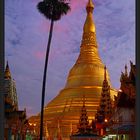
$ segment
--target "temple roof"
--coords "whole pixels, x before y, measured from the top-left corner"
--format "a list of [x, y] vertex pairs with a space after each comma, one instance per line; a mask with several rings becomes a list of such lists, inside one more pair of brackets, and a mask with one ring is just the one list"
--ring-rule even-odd
[[130, 60], [130, 71], [128, 75], [127, 69], [127, 65], [125, 65], [125, 72], [123, 72], [121, 73], [120, 82], [123, 83], [129, 84], [132, 83], [135, 85], [136, 73], [136, 67]]

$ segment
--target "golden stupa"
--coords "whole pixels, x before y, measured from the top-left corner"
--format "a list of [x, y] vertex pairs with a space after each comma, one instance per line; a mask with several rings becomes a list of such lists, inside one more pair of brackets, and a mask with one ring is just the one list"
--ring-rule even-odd
[[[80, 53], [76, 62], [70, 71], [68, 76], [66, 85], [52, 101], [50, 101], [44, 109], [44, 125], [45, 127], [47, 123], [47, 130], [50, 136], [53, 137], [57, 137], [58, 129], [58, 121], [59, 123], [59, 131], [61, 134], [62, 139], [65, 140], [69, 139], [70, 134], [73, 132], [77, 131], [77, 125], [79, 121], [80, 114], [83, 103], [82, 100], [84, 94], [86, 102], [85, 105], [87, 110], [87, 114], [89, 118], [89, 121], [93, 121], [91, 120], [94, 119], [95, 114], [99, 105], [102, 87], [102, 85], [104, 78], [104, 65], [101, 60], [98, 53], [98, 47], [96, 39], [96, 34], [95, 25], [93, 21], [92, 14], [94, 7], [94, 3], [93, 5], [92, 0], [89, 0], [87, 5], [86, 7], [87, 15], [83, 30], [83, 35], [81, 45]], [[111, 94], [112, 100], [116, 92], [116, 90], [112, 88], [110, 81], [109, 75], [107, 70], [107, 79], [109, 84], [111, 88]], [[37, 116], [31, 117], [30, 120], [32, 122], [39, 122], [40, 120], [39, 121], [40, 114]]]

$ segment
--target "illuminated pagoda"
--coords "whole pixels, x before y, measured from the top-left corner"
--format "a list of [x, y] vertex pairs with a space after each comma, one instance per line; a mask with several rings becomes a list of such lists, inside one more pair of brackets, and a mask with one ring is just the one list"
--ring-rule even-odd
[[104, 75], [104, 79], [102, 88], [101, 97], [101, 98], [100, 102], [99, 107], [95, 116], [96, 122], [96, 129], [98, 130], [98, 134], [101, 135], [105, 135], [106, 131], [106, 124], [110, 118], [112, 114], [112, 101], [110, 95], [110, 85], [109, 87], [108, 82], [106, 78], [106, 67], [105, 65], [104, 72], [105, 70]]
[[89, 123], [89, 122], [86, 109], [85, 104], [85, 96], [83, 96], [83, 105], [81, 111], [81, 115], [79, 120], [78, 131], [79, 134], [89, 134], [91, 130]]
[[15, 82], [12, 78], [8, 63], [7, 61], [7, 63], [4, 76], [5, 94], [4, 93], [5, 105], [5, 133], [4, 135], [5, 139], [11, 140], [12, 139], [25, 139], [26, 131], [24, 125], [25, 127], [26, 121], [26, 110], [19, 110], [18, 107], [18, 100], [17, 95]]
[[81, 115], [79, 119], [79, 123], [77, 129], [78, 127], [78, 131], [74, 134], [73, 133], [70, 137], [70, 140], [90, 140], [88, 139], [93, 140], [98, 140], [100, 139], [98, 135], [95, 133], [94, 132], [91, 125], [90, 125], [87, 114], [85, 103], [85, 96], [83, 96], [83, 105], [81, 111]]
[[[89, 118], [89, 122], [91, 122], [97, 110], [100, 100], [102, 88], [102, 83], [104, 79], [104, 66], [103, 62], [102, 62], [98, 52], [98, 45], [96, 39], [96, 31], [92, 16], [94, 7], [92, 0], [89, 0], [86, 7], [87, 15], [83, 29], [83, 33], [82, 40], [80, 48], [80, 53], [76, 62], [72, 68], [71, 69], [68, 75], [66, 85], [52, 101], [50, 101], [44, 109], [44, 122], [47, 122], [49, 134], [55, 136], [53, 137], [57, 137], [57, 121], [59, 120], [60, 123], [61, 135], [64, 140], [69, 138], [71, 131], [71, 123], [73, 127], [73, 132], [75, 132], [77, 128], [77, 122], [78, 124], [81, 108], [83, 104], [81, 98], [82, 100], [83, 94], [84, 94], [86, 98], [86, 102], [85, 105], [87, 110], [87, 114]], [[111, 98], [113, 99], [114, 95], [116, 94], [116, 90], [111, 86], [109, 74], [107, 70], [106, 71], [106, 77], [110, 86]], [[34, 122], [39, 123], [40, 114], [38, 114], [38, 116], [31, 117], [30, 122]]]

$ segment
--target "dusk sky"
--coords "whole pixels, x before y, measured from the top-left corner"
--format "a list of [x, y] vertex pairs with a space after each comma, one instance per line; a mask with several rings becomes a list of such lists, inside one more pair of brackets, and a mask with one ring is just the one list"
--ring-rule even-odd
[[[45, 53], [47, 44], [49, 26], [50, 22], [37, 11], [36, 5], [41, 0], [5, 0], [5, 43], [6, 53], [5, 57], [6, 61], [8, 60], [12, 76], [16, 80], [16, 85], [19, 102], [19, 108], [22, 109], [26, 108], [28, 116], [34, 115], [40, 111], [41, 97], [41, 92]], [[94, 22], [96, 26], [96, 33], [99, 51], [100, 56], [104, 64], [106, 64], [108, 70], [109, 70], [112, 86], [117, 89], [119, 89], [120, 83], [120, 79], [121, 71], [124, 71], [124, 65], [127, 64], [129, 69], [129, 62], [130, 60], [135, 63], [135, 0], [93, 0], [95, 7], [93, 14]], [[60, 21], [55, 22], [50, 54], [48, 67], [45, 104], [56, 96], [62, 88], [64, 88], [69, 71], [74, 64], [79, 54], [82, 36], [83, 28], [86, 16], [86, 10], [85, 8], [88, 0], [70, 0], [71, 11], [67, 15], [62, 17]]]

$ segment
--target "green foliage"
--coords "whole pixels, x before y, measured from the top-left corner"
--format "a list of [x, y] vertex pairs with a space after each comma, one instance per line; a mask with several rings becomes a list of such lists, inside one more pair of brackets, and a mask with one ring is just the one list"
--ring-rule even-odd
[[67, 13], [70, 9], [69, 3], [66, 3], [65, 0], [45, 0], [43, 1], [38, 3], [37, 7], [41, 14], [42, 13], [47, 19], [51, 20], [56, 21], [60, 19], [62, 15], [66, 15]]

